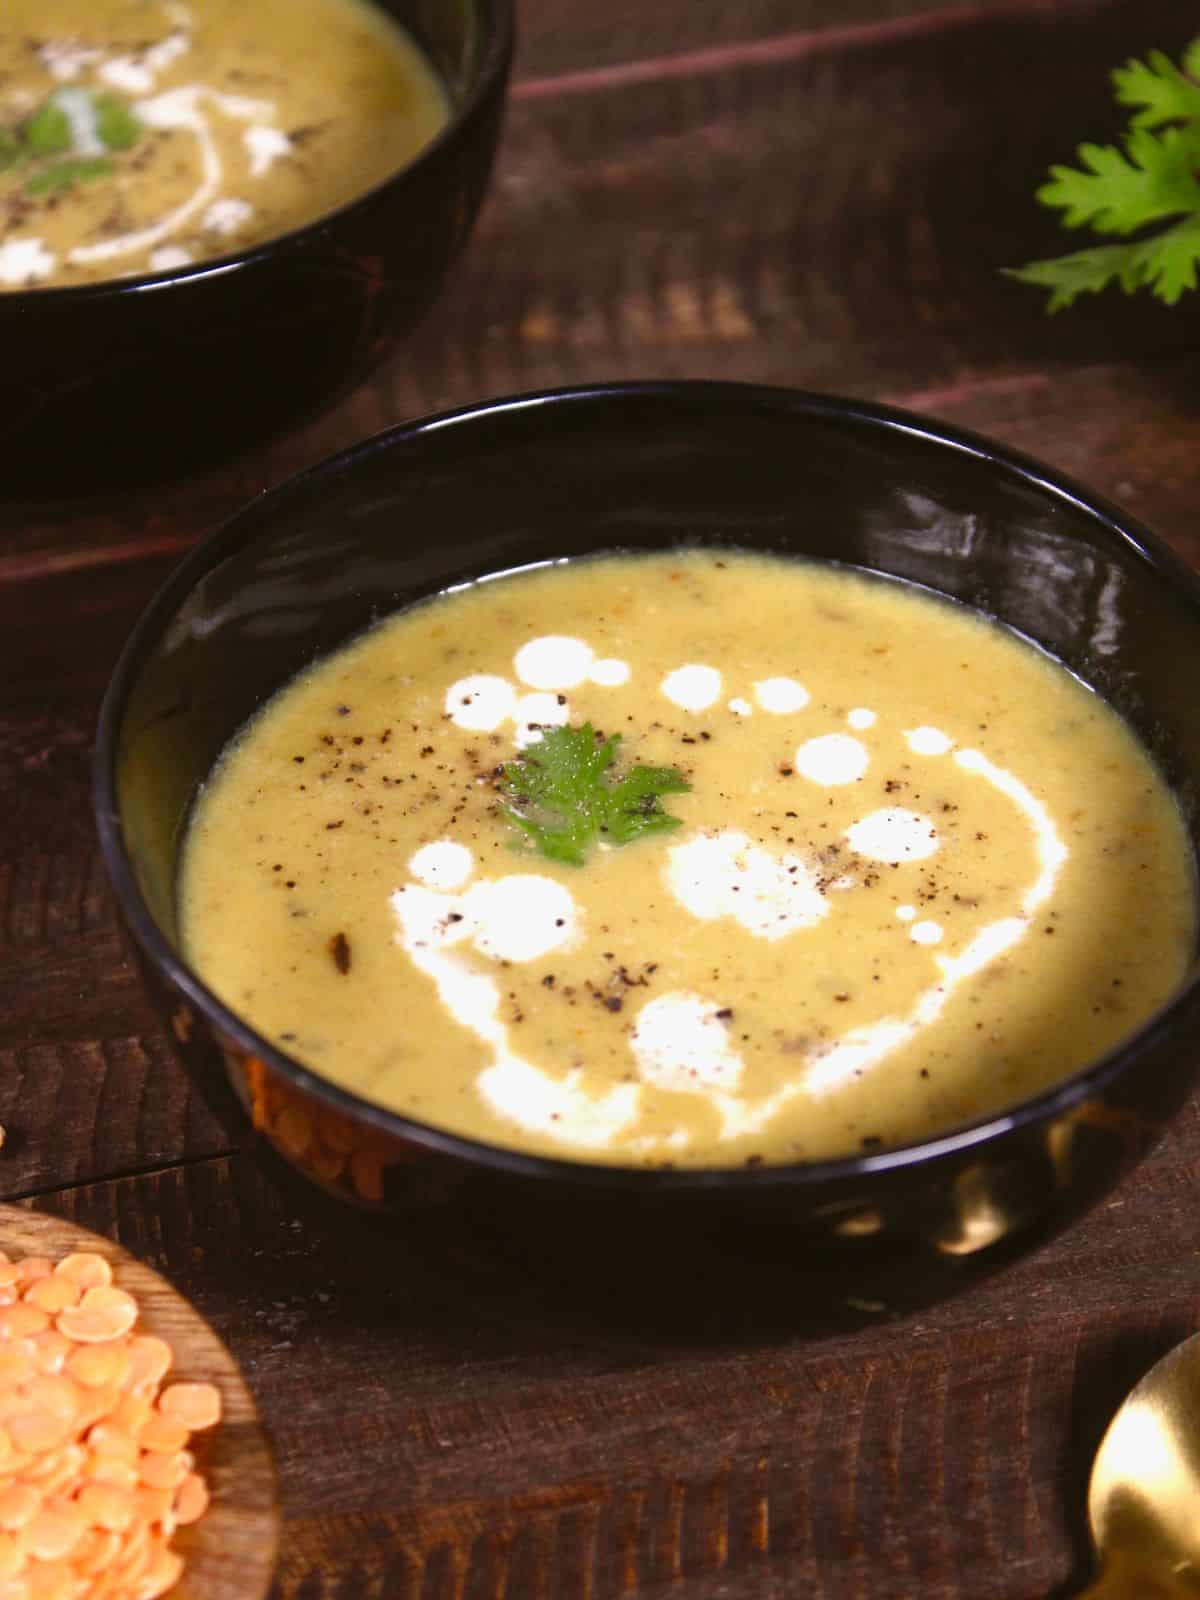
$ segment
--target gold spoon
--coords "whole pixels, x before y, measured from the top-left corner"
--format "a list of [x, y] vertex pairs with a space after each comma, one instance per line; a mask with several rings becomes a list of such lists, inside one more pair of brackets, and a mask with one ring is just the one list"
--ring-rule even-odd
[[1142, 1378], [1121, 1406], [1104, 1435], [1095, 1458], [1088, 1493], [1089, 1522], [1100, 1565], [1099, 1575], [1079, 1600], [1179, 1600], [1200, 1596], [1200, 1333], [1174, 1348]]

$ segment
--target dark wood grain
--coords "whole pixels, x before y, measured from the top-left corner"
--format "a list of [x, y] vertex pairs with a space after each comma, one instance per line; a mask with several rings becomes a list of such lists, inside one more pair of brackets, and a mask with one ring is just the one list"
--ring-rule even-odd
[[1001, 277], [1000, 268], [1064, 246], [1031, 194], [1049, 163], [1116, 129], [1106, 73], [1131, 53], [1180, 47], [1196, 20], [1169, 0], [610, 0], [524, 0], [517, 76], [499, 168], [472, 245], [426, 325], [366, 386], [311, 427], [176, 483], [146, 482], [101, 502], [0, 502], [0, 1123], [0, 1190], [114, 1238], [190, 1296], [236, 1353], [276, 1445], [285, 1525], [277, 1588], [281, 1600], [596, 1600], [623, 1595], [699, 1600], [1019, 1600], [1067, 1593], [1088, 1569], [1082, 1514], [1089, 1457], [1122, 1393], [1200, 1314], [1195, 1216], [1200, 1124], [1194, 1104], [1124, 1190], [1068, 1236], [978, 1289], [905, 1321], [815, 1340], [749, 1313], [682, 1331], [630, 1294], [618, 1314], [538, 1241], [497, 1239], [482, 1219], [429, 1214], [392, 1233], [304, 1207], [237, 1150], [190, 1093], [127, 959], [95, 850], [88, 795], [92, 729], [105, 683], [133, 620], [180, 553], [258, 490], [372, 431], [431, 410], [525, 387], [628, 377], [716, 376], [828, 389], [912, 406], [1014, 443], [1110, 496], [1200, 565], [1200, 298], [1174, 308], [1109, 295], [1047, 320], [1038, 294]]
[[687, 64], [674, 70], [690, 70], [695, 56], [704, 61], [739, 49], [773, 49], [777, 54], [833, 48], [850, 36], [856, 43], [899, 34], [918, 34], [937, 27], [941, 19], [972, 18], [990, 10], [1026, 16], [1046, 10], [1057, 0], [989, 0], [965, 4], [951, 0], [845, 0], [835, 8], [821, 0], [712, 0], [702, 8], [645, 7], [636, 0], [615, 0], [601, 11], [579, 6], [575, 0], [546, 0], [523, 9], [521, 19], [521, 82], [569, 73], [574, 83], [580, 76], [619, 67], [644, 72], [668, 59], [684, 58]]
[[90, 806], [90, 763], [93, 731], [103, 689], [132, 620], [168, 569], [158, 555], [137, 561], [103, 562], [0, 583], [0, 625], [8, 669], [0, 718], [0, 789], [6, 800], [0, 847], [0, 1122], [9, 1131], [2, 1162], [2, 1192], [10, 1199], [102, 1173], [131, 1172], [160, 1162], [228, 1149], [228, 1142], [195, 1097], [155, 1021], [124, 947], [99, 855]]

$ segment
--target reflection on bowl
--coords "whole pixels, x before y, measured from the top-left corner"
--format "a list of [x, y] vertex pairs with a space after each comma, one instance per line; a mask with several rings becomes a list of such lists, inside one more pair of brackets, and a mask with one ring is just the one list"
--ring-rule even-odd
[[378, 0], [420, 46], [447, 91], [452, 112], [446, 125], [415, 157], [352, 202], [286, 235], [226, 256], [90, 285], [0, 291], [0, 329], [6, 354], [0, 390], [0, 430], [7, 481], [32, 494], [56, 495], [113, 480], [150, 479], [249, 443], [319, 411], [364, 378], [425, 313], [468, 235], [485, 191], [498, 138], [513, 43], [512, 0]]
[[95, 768], [98, 821], [109, 873], [183, 1057], [209, 1095], [294, 1168], [337, 1197], [383, 1211], [435, 1204], [479, 1218], [507, 1240], [557, 1239], [595, 1274], [597, 1240], [638, 1252], [660, 1281], [696, 1241], [730, 1263], [796, 1267], [845, 1305], [901, 1307], [924, 1300], [1019, 1253], [1087, 1208], [1146, 1150], [1187, 1091], [1198, 1059], [1191, 1037], [1200, 1008], [1200, 983], [1190, 979], [1163, 1010], [1109, 1056], [1013, 1111], [911, 1147], [829, 1162], [735, 1170], [626, 1169], [535, 1157], [474, 1143], [372, 1106], [290, 1060], [218, 1001], [180, 958], [175, 902], [179, 844], [194, 794], [232, 733], [287, 679], [384, 613], [479, 573], [610, 548], [647, 550], [710, 542], [852, 564], [926, 585], [1008, 623], [1050, 651], [1119, 709], [1154, 754], [1182, 805], [1194, 850], [1198, 825], [1193, 799], [1200, 772], [1200, 712], [1180, 664], [1200, 654], [1200, 584], [1164, 546], [1048, 472], [976, 438], [898, 412], [786, 391], [716, 384], [627, 385], [505, 400], [402, 428], [369, 441], [254, 503], [186, 560], [142, 619], [118, 667], [103, 713]]

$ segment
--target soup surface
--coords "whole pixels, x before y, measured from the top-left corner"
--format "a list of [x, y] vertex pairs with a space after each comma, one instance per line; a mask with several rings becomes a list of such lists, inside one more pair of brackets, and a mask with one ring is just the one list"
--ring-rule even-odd
[[328, 213], [389, 176], [420, 150], [448, 120], [447, 97], [422, 53], [383, 11], [364, 0], [4, 0], [0, 10], [0, 289], [63, 286], [184, 266], [268, 240]]
[[[180, 903], [187, 956], [220, 996], [296, 1059], [384, 1106], [486, 1141], [588, 1161], [722, 1165], [826, 1158], [910, 1141], [1011, 1105], [1068, 1075], [1130, 1032], [1180, 981], [1194, 946], [1195, 900], [1190, 847], [1171, 795], [1121, 719], [1054, 662], [969, 611], [890, 581], [775, 558], [698, 552], [598, 558], [485, 582], [391, 618], [281, 691], [226, 753], [197, 805], [184, 859]], [[589, 792], [609, 830], [590, 833], [576, 802]], [[621, 737], [606, 773], [586, 761], [612, 733]], [[606, 811], [620, 782], [632, 800], [619, 827]], [[632, 778], [639, 765], [676, 769], [677, 780]]]

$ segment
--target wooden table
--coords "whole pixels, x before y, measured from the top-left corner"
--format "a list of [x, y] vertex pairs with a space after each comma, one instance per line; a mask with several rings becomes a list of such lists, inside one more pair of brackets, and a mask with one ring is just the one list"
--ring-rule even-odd
[[523, 1281], [518, 1262], [473, 1275], [418, 1229], [371, 1263], [343, 1222], [304, 1223], [192, 1096], [125, 956], [92, 832], [88, 764], [98, 700], [130, 624], [178, 555], [253, 492], [385, 423], [498, 392], [615, 376], [717, 376], [789, 383], [897, 402], [994, 433], [1094, 485], [1200, 561], [1200, 296], [1171, 309], [1110, 295], [1048, 320], [1039, 294], [1000, 277], [998, 269], [1062, 247], [1057, 228], [1030, 198], [1046, 167], [1082, 138], [1113, 134], [1106, 70], [1153, 45], [1176, 53], [1198, 25], [1192, 8], [1162, 0], [526, 0], [512, 107], [494, 188], [465, 261], [420, 335], [363, 390], [310, 430], [165, 490], [5, 514], [0, 540], [2, 839], [0, 855], [0, 1198], [21, 1199], [114, 1236], [190, 1294], [240, 1358], [277, 1448], [285, 1524], [277, 1593], [300, 1600], [548, 1600], [552, 1597], [1027, 1597], [1066, 1594], [1087, 1569], [1082, 1507], [1089, 1454], [1121, 1393], [1200, 1313], [1200, 1118], [1194, 1105], [1125, 1187], [1070, 1235], [975, 1291], [906, 1321], [816, 1342], [754, 1326], [717, 1341], [598, 1326], [574, 1312], [570, 1286]]

